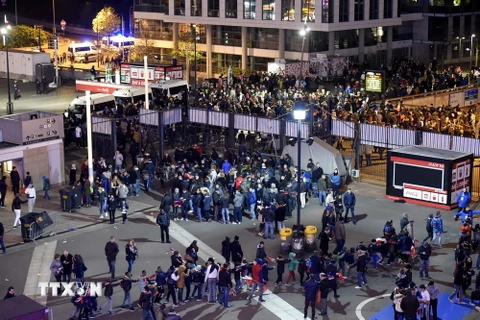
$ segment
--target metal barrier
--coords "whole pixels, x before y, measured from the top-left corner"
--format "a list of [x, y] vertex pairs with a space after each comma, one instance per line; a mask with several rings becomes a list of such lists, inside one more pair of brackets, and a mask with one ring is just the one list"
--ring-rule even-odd
[[51, 218], [53, 214], [54, 215], [53, 222], [53, 224], [49, 226], [42, 230], [38, 225], [39, 224], [35, 221], [31, 222], [28, 231], [29, 238], [37, 245], [38, 245], [37, 241], [36, 240], [47, 235], [47, 234], [51, 237], [56, 235], [57, 217], [57, 213], [55, 212], [49, 215]]

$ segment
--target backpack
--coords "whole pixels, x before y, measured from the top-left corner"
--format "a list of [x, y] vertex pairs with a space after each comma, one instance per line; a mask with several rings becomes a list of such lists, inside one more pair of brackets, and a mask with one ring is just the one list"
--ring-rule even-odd
[[386, 225], [384, 228], [384, 234], [391, 235], [393, 232], [393, 227], [390, 225]]

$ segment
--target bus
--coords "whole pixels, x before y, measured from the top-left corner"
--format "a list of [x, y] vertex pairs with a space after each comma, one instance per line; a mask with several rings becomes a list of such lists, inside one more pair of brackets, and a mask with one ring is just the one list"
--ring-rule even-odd
[[152, 83], [150, 85], [152, 92], [154, 97], [159, 98], [164, 96], [171, 97], [178, 99], [182, 98], [181, 96], [182, 92], [188, 92], [189, 90], [188, 82], [186, 80], [176, 79], [172, 79], [174, 80], [169, 80]]
[[[90, 95], [91, 106], [92, 112], [99, 112], [104, 111], [105, 107], [114, 108], [115, 106], [115, 100], [112, 94], [96, 93]], [[87, 101], [86, 96], [81, 96], [73, 99], [68, 108], [69, 111], [80, 117], [82, 116], [86, 109]]]
[[[115, 104], [121, 104], [126, 105], [129, 103], [133, 104], [136, 103], [140, 101], [145, 101], [145, 88], [143, 87], [130, 87], [123, 89], [115, 90], [113, 93]], [[150, 88], [149, 93], [149, 101], [150, 101], [152, 97], [152, 93]]]

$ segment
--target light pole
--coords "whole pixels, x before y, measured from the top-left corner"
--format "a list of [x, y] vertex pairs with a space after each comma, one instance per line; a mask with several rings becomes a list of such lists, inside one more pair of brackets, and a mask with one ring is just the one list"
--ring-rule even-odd
[[55, 41], [54, 42], [54, 53], [55, 73], [55, 83], [58, 88], [59, 85], [59, 77], [58, 58], [58, 41], [56, 29], [56, 15], [55, 0], [52, 0], [53, 21], [53, 33]]
[[300, 61], [301, 65], [300, 68], [300, 72], [299, 81], [302, 81], [303, 79], [303, 66], [304, 50], [306, 38], [307, 35], [310, 30], [306, 23], [307, 21], [305, 18], [305, 22], [302, 30], [300, 30], [300, 34], [302, 37], [301, 57]]
[[197, 39], [197, 28], [196, 24], [193, 24], [192, 26], [192, 30], [194, 38], [194, 80], [195, 100], [195, 106], [196, 108], [198, 103], [197, 84]]
[[9, 69], [9, 65], [8, 38], [8, 32], [11, 28], [11, 26], [10, 25], [6, 25], [0, 29], [0, 31], [3, 37], [3, 42], [6, 49], [6, 63], [7, 83], [7, 91], [8, 95], [7, 108], [7, 114], [13, 114], [13, 104], [11, 100], [11, 93], [10, 80]]
[[306, 119], [306, 108], [304, 102], [297, 102], [294, 109], [293, 114], [294, 119], [298, 121], [297, 124], [297, 237], [300, 237], [301, 207], [300, 195], [301, 193], [301, 121]]
[[459, 62], [461, 62], [462, 54], [463, 54], [462, 49], [462, 40], [466, 39], [464, 38], [466, 37], [457, 37], [457, 40], [459, 40], [459, 46], [458, 50], [459, 54]]
[[471, 41], [470, 46], [470, 58], [469, 56], [470, 62], [469, 60], [470, 64], [470, 68], [469, 72], [471, 73], [472, 69], [473, 57], [474, 45], [473, 47], [474, 42], [475, 34], [472, 34], [471, 36], [470, 43]]

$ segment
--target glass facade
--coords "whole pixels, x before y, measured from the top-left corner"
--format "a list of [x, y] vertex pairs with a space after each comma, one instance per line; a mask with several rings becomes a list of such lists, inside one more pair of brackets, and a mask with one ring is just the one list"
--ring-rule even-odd
[[383, 0], [384, 2], [384, 19], [388, 19], [393, 18], [393, 0]]
[[[219, 45], [232, 46], [236, 46], [241, 47], [241, 27], [231, 26], [212, 26], [212, 40], [213, 44]], [[251, 43], [248, 45], [251, 46]]]
[[370, 0], [369, 15], [369, 19], [372, 20], [379, 19], [379, 0]]
[[255, 28], [249, 28], [249, 31], [252, 47], [253, 48], [265, 49], [278, 50], [279, 46], [279, 29]]
[[334, 0], [322, 0], [322, 23], [333, 23], [334, 21]]
[[298, 30], [285, 30], [285, 40], [286, 38], [285, 49], [287, 51], [294, 51], [301, 52], [302, 42], [302, 35], [301, 37]]
[[387, 39], [386, 35], [387, 31], [386, 28], [384, 29], [381, 27], [374, 27], [376, 28], [371, 28], [365, 29], [365, 46], [371, 46], [376, 45], [379, 43], [385, 42], [386, 44]]
[[174, 3], [175, 6], [174, 11], [174, 15], [185, 16], [185, 0], [175, 0]]
[[134, 24], [134, 36], [139, 38], [146, 37], [156, 40], [162, 40], [171, 41], [173, 38], [173, 30], [172, 23], [168, 23], [158, 20], [135, 19]]
[[[295, 0], [282, 0], [282, 20], [285, 21], [295, 21]], [[299, 1], [301, 0], [297, 0]]]
[[273, 0], [262, 0], [262, 19], [265, 20], [275, 20], [275, 1]]
[[339, 22], [348, 22], [349, 20], [349, 0], [339, 0]]
[[208, 17], [219, 17], [219, 0], [208, 0]]
[[157, 12], [161, 13], [165, 12], [165, 7], [168, 11], [168, 1], [167, 4], [166, 8], [165, 6], [165, 1], [169, 0], [135, 0], [134, 3], [134, 11], [149, 12]]
[[352, 30], [340, 31], [335, 32], [335, 49], [338, 50], [345, 49], [354, 48], [358, 47], [359, 41], [359, 31], [357, 28], [356, 30]]
[[226, 0], [225, 3], [225, 14], [226, 18], [237, 18], [237, 1], [235, 0]]
[[256, 19], [256, 0], [243, 0], [244, 6], [244, 19]]
[[191, 0], [191, 15], [194, 16], [202, 16], [202, 0]]
[[302, 0], [302, 21], [313, 22], [315, 22], [315, 0]]
[[315, 31], [311, 31], [308, 35], [307, 39], [309, 52], [321, 52], [328, 51], [328, 33], [326, 32]]
[[364, 0], [354, 0], [354, 21], [363, 21], [364, 19]]

